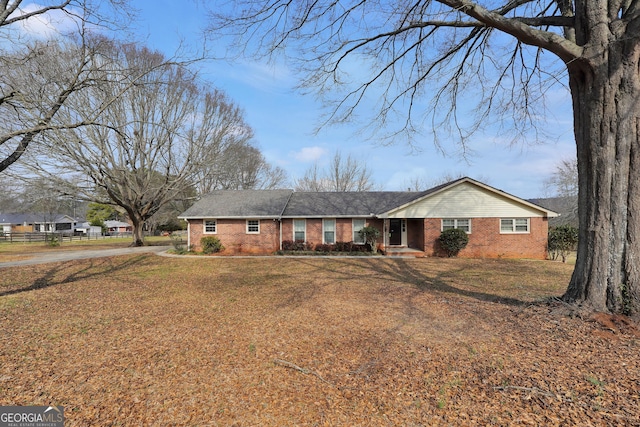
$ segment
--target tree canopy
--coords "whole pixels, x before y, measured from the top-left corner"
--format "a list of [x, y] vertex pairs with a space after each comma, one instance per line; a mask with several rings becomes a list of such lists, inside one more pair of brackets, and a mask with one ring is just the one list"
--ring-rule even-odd
[[[54, 129], [78, 127], [84, 125], [83, 121], [76, 118], [66, 121], [59, 119], [59, 113], [72, 94], [86, 90], [102, 76], [96, 72], [100, 65], [91, 59], [96, 49], [95, 38], [91, 41], [88, 34], [97, 30], [116, 29], [123, 30], [129, 21], [126, 2], [122, 0], [89, 1], [85, 0], [46, 0], [35, 3], [27, 3], [21, 0], [0, 1], [0, 80], [0, 173], [19, 160], [37, 136]], [[100, 106], [94, 104], [92, 112], [95, 116], [100, 113]], [[38, 21], [38, 31], [31, 25]]]
[[[68, 121], [75, 117], [86, 124], [80, 127], [55, 129], [39, 142], [38, 161], [31, 164], [31, 170], [71, 192], [82, 194], [86, 199], [118, 206], [125, 211], [133, 226], [134, 245], [143, 245], [143, 225], [167, 203], [182, 199], [202, 177], [203, 171], [209, 171], [208, 161], [231, 141], [244, 141], [252, 136], [251, 128], [245, 123], [242, 112], [225, 94], [200, 82], [195, 74], [186, 66], [168, 61], [162, 54], [131, 43], [122, 43], [104, 40], [101, 49], [91, 60], [104, 65], [100, 81], [70, 99], [58, 116]], [[96, 105], [102, 106], [102, 113], [97, 117], [90, 115]]]

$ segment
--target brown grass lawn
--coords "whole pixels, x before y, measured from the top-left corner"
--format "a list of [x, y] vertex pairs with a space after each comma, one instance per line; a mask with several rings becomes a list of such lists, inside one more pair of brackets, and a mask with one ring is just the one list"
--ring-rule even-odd
[[576, 315], [559, 302], [540, 303], [541, 299], [562, 295], [573, 267], [553, 262], [504, 260], [343, 258], [168, 258], [146, 255], [107, 258], [0, 270], [0, 405], [64, 405], [67, 426], [123, 425], [266, 426], [597, 425], [640, 425], [640, 336], [623, 318], [600, 317], [598, 322]]

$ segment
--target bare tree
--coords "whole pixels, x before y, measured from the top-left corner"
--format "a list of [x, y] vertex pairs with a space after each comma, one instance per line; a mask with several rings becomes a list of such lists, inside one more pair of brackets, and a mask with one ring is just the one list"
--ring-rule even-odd
[[321, 172], [317, 162], [306, 171], [303, 178], [296, 180], [294, 186], [297, 191], [336, 191], [340, 192], [353, 191], [367, 191], [372, 190], [375, 186], [371, 178], [371, 172], [363, 162], [359, 162], [349, 154], [345, 160], [339, 151], [336, 151], [329, 166], [325, 170]]
[[287, 183], [287, 174], [283, 169], [270, 165], [266, 160], [260, 150], [251, 144], [250, 139], [253, 134], [245, 133], [226, 139], [221, 145], [211, 152], [209, 160], [201, 172], [202, 178], [198, 183], [198, 193], [202, 195], [217, 189], [271, 189], [281, 187]]
[[577, 198], [578, 194], [578, 168], [576, 159], [563, 159], [556, 166], [555, 172], [545, 182], [545, 187], [556, 196], [564, 197]]
[[[224, 93], [199, 84], [196, 76], [185, 66], [168, 62], [162, 54], [131, 44], [105, 43], [99, 59], [110, 66], [100, 82], [72, 98], [63, 112], [65, 120], [75, 115], [84, 120], [93, 120], [91, 124], [73, 129], [59, 129], [41, 142], [46, 149], [37, 165], [39, 175], [58, 183], [59, 188], [69, 187], [69, 191], [78, 191], [90, 200], [116, 205], [126, 212], [133, 226], [133, 245], [143, 245], [143, 225], [162, 207], [173, 200], [180, 199], [196, 182], [211, 154], [227, 136], [250, 131], [242, 116], [241, 110], [232, 103]], [[81, 187], [68, 185], [67, 177], [59, 171], [68, 171], [65, 175], [86, 177], [92, 185]], [[84, 117], [84, 112], [93, 110], [92, 106], [108, 104], [98, 120]]]
[[[576, 266], [564, 300], [600, 311], [640, 313], [640, 220], [640, 125], [640, 81], [637, 74], [640, 63], [640, 0], [509, 0], [484, 4], [471, 0], [448, 0], [384, 2], [373, 0], [291, 2], [286, 0], [236, 1], [232, 9], [219, 8], [212, 16], [212, 31], [236, 35], [243, 42], [232, 45], [253, 48], [261, 55], [287, 52], [305, 74], [301, 85], [330, 95], [336, 87], [345, 89], [337, 99], [330, 120], [341, 121], [350, 118], [369, 93], [381, 102], [374, 110], [373, 118], [384, 127], [401, 117], [401, 128], [392, 133], [420, 137], [426, 122], [436, 131], [454, 131], [464, 146], [469, 135], [499, 116], [502, 128], [522, 134], [535, 127], [547, 91], [566, 80], [572, 97], [579, 180], [579, 241]], [[468, 106], [471, 101], [477, 102], [477, 110]]]
[[61, 0], [47, 0], [35, 3], [27, 3], [20, 0], [0, 1], [0, 79], [0, 172], [4, 171], [21, 157], [36, 137], [49, 130], [64, 127], [74, 127], [83, 124], [76, 121], [64, 122], [57, 120], [58, 113], [71, 95], [90, 86], [96, 77], [96, 63], [90, 60], [94, 48], [85, 36], [89, 28], [95, 29], [121, 28], [127, 24], [126, 1], [121, 0], [103, 1]]

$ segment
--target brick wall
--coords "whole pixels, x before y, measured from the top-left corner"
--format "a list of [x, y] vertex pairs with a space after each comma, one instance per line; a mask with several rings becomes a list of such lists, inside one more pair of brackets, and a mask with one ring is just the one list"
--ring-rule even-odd
[[250, 234], [246, 233], [246, 220], [222, 219], [217, 219], [217, 234], [203, 234], [203, 220], [189, 220], [190, 234], [190, 242], [197, 251], [201, 250], [200, 239], [204, 236], [214, 236], [218, 237], [225, 248], [222, 254], [266, 254], [276, 252], [279, 248], [279, 224], [277, 220], [269, 219], [264, 219], [260, 220], [260, 234]]
[[[473, 218], [471, 222], [472, 230], [467, 247], [460, 252], [459, 257], [516, 258], [546, 259], [547, 254], [546, 250], [548, 231], [548, 220], [544, 218], [530, 218], [530, 234], [500, 234], [500, 218]], [[225, 247], [224, 254], [259, 253], [272, 253], [279, 250], [279, 222], [269, 219], [260, 221], [260, 234], [246, 234], [246, 220], [217, 220], [217, 234], [210, 234], [218, 237]], [[429, 256], [442, 256], [437, 240], [440, 235], [441, 219], [425, 219], [421, 230], [420, 225], [423, 220], [408, 220], [408, 240], [409, 247], [421, 248], [420, 239], [424, 244], [424, 251]], [[306, 236], [308, 242], [314, 245], [322, 242], [322, 219], [306, 219]], [[352, 219], [336, 219], [336, 241], [343, 241], [347, 242], [352, 240]], [[201, 250], [200, 239], [203, 235], [203, 220], [190, 220], [190, 241], [196, 250]], [[293, 240], [293, 221], [285, 218], [282, 222], [282, 240]], [[382, 231], [382, 220], [368, 220], [366, 225], [373, 225]], [[384, 240], [380, 237], [379, 246]]]
[[[548, 219], [544, 218], [530, 218], [530, 233], [524, 234], [500, 234], [500, 218], [472, 218], [471, 223], [471, 232], [468, 245], [460, 252], [459, 257], [480, 258], [520, 258], [545, 259], [547, 255]], [[426, 219], [424, 223], [424, 232], [425, 252], [431, 256], [442, 256], [437, 240], [440, 235], [441, 219]]]
[[[323, 242], [323, 223], [322, 219], [316, 218], [306, 218], [306, 241], [314, 246]], [[349, 242], [353, 241], [353, 223], [351, 218], [336, 218], [336, 242]], [[282, 240], [293, 240], [293, 219], [282, 219], [283, 233]], [[367, 220], [365, 223], [366, 226], [372, 225], [378, 228], [382, 232], [382, 220]], [[378, 240], [382, 241], [382, 237]]]

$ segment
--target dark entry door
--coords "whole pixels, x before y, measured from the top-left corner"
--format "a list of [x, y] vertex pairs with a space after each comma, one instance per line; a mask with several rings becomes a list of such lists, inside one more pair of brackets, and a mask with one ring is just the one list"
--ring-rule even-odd
[[389, 245], [402, 245], [402, 219], [390, 219], [389, 228]]

